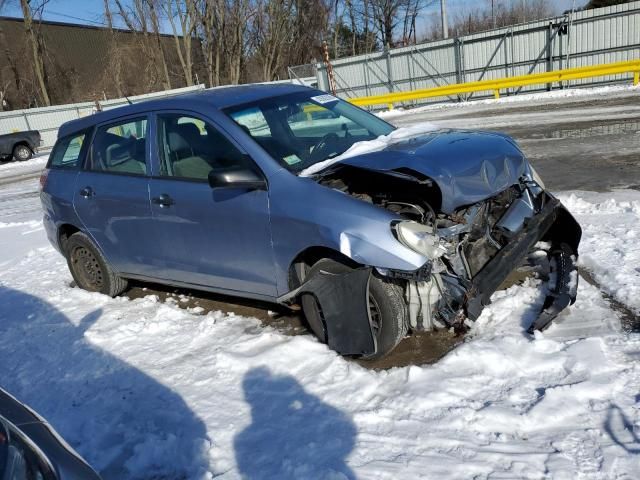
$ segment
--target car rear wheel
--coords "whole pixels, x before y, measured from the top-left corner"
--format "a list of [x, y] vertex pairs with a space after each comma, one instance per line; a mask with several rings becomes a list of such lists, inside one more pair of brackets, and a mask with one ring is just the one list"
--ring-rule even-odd
[[[372, 274], [369, 282], [368, 301], [371, 325], [376, 341], [376, 352], [362, 357], [366, 359], [375, 359], [383, 357], [392, 351], [407, 333], [407, 314], [403, 288], [397, 284]], [[302, 307], [308, 323], [315, 336], [323, 343], [327, 343], [327, 329], [320, 305], [312, 294], [302, 294], [301, 299]], [[312, 275], [321, 270], [329, 273], [338, 274], [345, 273], [353, 269], [348, 266], [333, 259], [321, 259], [310, 268], [300, 267], [296, 269], [300, 280]]]
[[92, 292], [97, 292], [114, 297], [124, 291], [127, 286], [127, 280], [118, 276], [108, 264], [105, 258], [89, 237], [85, 234], [81, 232], [77, 232], [68, 239], [66, 246], [66, 256], [69, 269], [77, 285], [86, 290]]
[[31, 150], [28, 146], [24, 145], [16, 145], [13, 150], [13, 157], [18, 161], [25, 161], [30, 159], [32, 155], [32, 151]]

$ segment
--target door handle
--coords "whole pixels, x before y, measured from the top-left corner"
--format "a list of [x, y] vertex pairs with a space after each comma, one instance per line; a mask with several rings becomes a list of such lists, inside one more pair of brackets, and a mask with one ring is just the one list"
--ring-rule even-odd
[[93, 196], [95, 194], [94, 193], [91, 187], [87, 186], [88, 187], [84, 187], [79, 193], [83, 198], [87, 198], [87, 199]]
[[156, 197], [152, 199], [153, 203], [158, 205], [162, 208], [164, 207], [168, 207], [174, 204], [175, 203], [171, 197], [166, 194], [162, 194], [158, 197]]

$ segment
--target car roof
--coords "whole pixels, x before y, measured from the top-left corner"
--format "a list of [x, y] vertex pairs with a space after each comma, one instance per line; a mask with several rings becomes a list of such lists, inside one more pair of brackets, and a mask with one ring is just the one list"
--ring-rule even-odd
[[266, 98], [300, 92], [319, 92], [316, 90], [305, 86], [286, 83], [288, 84], [257, 84], [219, 87], [196, 92], [157, 99], [143, 101], [128, 105], [107, 110], [85, 117], [64, 123], [59, 129], [58, 138], [89, 128], [95, 125], [113, 120], [133, 114], [163, 109], [188, 109], [201, 110], [205, 104], [217, 109], [221, 109]]

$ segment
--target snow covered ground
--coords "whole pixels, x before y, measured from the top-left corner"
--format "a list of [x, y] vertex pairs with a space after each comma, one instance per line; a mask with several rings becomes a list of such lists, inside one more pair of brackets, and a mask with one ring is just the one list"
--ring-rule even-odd
[[[533, 280], [497, 293], [466, 341], [436, 364], [372, 371], [339, 356], [307, 335], [289, 336], [252, 318], [180, 307], [181, 298], [160, 302], [155, 295], [133, 300], [123, 297], [113, 299], [74, 288], [64, 260], [47, 242], [40, 220], [36, 176], [0, 187], [0, 385], [41, 413], [107, 479], [189, 478], [316, 479], [480, 478], [634, 479], [640, 470], [640, 334], [621, 331], [621, 317], [599, 289], [582, 280], [577, 303], [548, 331], [531, 339], [525, 332], [542, 299]], [[640, 308], [640, 191], [621, 190], [612, 192], [561, 192], [560, 196], [584, 227], [580, 263], [610, 296], [638, 315]], [[24, 169], [27, 164], [7, 164], [0, 169]], [[33, 173], [42, 166], [31, 163]]]

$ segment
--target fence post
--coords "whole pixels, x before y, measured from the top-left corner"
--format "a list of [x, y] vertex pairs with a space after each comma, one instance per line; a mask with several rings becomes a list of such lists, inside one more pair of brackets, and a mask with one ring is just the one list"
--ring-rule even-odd
[[26, 112], [23, 112], [23, 114], [25, 121], [28, 130], [31, 130], [30, 121], [29, 123], [28, 117]]
[[368, 71], [368, 55], [369, 54], [365, 55], [364, 62], [362, 63], [363, 67], [365, 86], [365, 95], [368, 96], [371, 94], [369, 78]]
[[[456, 83], [458, 84], [463, 83], [462, 60], [461, 43], [458, 37], [455, 37], [453, 43], [454, 53], [454, 57], [456, 73]], [[458, 95], [458, 101], [463, 101], [462, 95]]]
[[388, 82], [389, 93], [393, 93], [394, 89], [393, 76], [391, 66], [391, 55], [390, 48], [389, 44], [387, 44], [385, 49], [386, 57], [386, 68], [387, 72]]
[[[547, 45], [546, 43], [547, 51], [547, 63], [546, 72], [553, 72], [553, 43], [554, 39], [553, 30], [553, 22], [549, 22], [549, 25], [547, 31]], [[547, 83], [547, 91], [552, 91], [552, 83]]]

